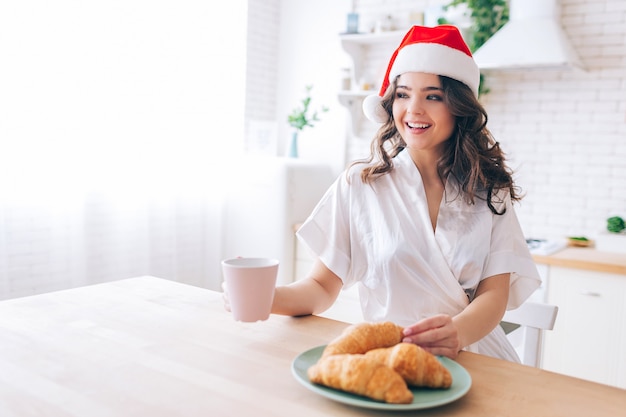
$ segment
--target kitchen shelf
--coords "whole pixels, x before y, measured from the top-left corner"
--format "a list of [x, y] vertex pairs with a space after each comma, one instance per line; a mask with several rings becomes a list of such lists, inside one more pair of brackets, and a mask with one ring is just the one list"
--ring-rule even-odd
[[349, 91], [343, 90], [338, 93], [338, 98], [341, 104], [347, 107], [352, 106], [354, 102], [363, 102], [364, 98], [370, 95], [376, 94], [376, 90], [359, 90]]
[[363, 123], [372, 123], [363, 116], [362, 105], [363, 101], [367, 96], [378, 93], [382, 80], [378, 74], [371, 74], [366, 71], [374, 71], [384, 66], [400, 43], [407, 32], [405, 30], [374, 33], [344, 34], [340, 35], [341, 46], [350, 57], [352, 61], [351, 76], [351, 85], [361, 87], [366, 83], [373, 87], [367, 90], [358, 89], [348, 90], [342, 90], [338, 92], [338, 101], [348, 109], [351, 118], [349, 135], [353, 136], [360, 132]]
[[346, 90], [338, 92], [338, 99], [341, 104], [348, 109], [350, 116], [350, 127], [353, 134], [359, 130], [360, 124], [367, 120], [363, 115], [362, 106], [363, 101], [367, 96], [377, 93], [373, 90], [364, 90], [344, 91]]
[[389, 59], [406, 33], [403, 31], [390, 31], [388, 32], [362, 34], [346, 34], [340, 35], [340, 39], [342, 47], [350, 56], [353, 62], [353, 82], [358, 82], [364, 75], [363, 67], [366, 57], [371, 50], [381, 48], [387, 52], [384, 59]]
[[387, 32], [369, 33], [343, 34], [339, 35], [342, 42], [368, 45], [379, 43], [399, 42], [403, 37], [406, 33], [406, 31], [385, 31]]

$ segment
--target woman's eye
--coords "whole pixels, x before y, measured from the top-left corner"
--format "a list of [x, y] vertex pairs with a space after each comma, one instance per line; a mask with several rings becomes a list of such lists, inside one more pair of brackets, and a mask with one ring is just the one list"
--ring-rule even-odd
[[396, 98], [408, 98], [408, 95], [406, 93], [402, 92], [397, 92], [396, 94]]
[[428, 95], [427, 98], [428, 100], [441, 101], [444, 99], [439, 95], [433, 94], [432, 95]]

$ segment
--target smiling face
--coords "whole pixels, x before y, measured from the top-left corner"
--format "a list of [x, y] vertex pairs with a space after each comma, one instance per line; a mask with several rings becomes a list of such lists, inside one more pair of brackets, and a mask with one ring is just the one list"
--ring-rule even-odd
[[403, 73], [398, 77], [393, 106], [393, 118], [397, 130], [404, 140], [409, 150], [413, 152], [426, 152], [433, 153], [437, 156], [441, 155], [443, 143], [451, 137], [455, 127], [455, 119], [444, 102], [444, 94], [439, 76], [432, 74], [413, 72]]

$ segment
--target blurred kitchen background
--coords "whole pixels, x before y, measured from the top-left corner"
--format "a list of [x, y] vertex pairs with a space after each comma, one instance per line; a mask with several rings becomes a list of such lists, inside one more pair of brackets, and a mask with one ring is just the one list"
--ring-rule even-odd
[[[374, 127], [358, 117], [359, 94], [345, 93], [345, 73], [350, 73], [350, 91], [368, 86], [376, 91], [395, 44], [380, 45], [357, 61], [345, 49], [348, 13], [359, 14], [359, 33], [405, 31], [412, 22], [438, 15], [448, 0], [232, 0], [220, 2], [193, 0], [113, 0], [105, 2], [41, 1], [1, 2], [0, 17], [0, 299], [147, 274], [219, 290], [221, 258], [240, 255], [279, 257], [283, 282], [294, 277], [298, 255], [292, 233], [336, 175], [353, 159], [366, 154]], [[526, 197], [517, 208], [526, 237], [559, 241], [570, 235], [594, 238], [604, 230], [607, 217], [626, 214], [626, 2], [619, 0], [560, 0], [555, 18], [580, 62], [548, 67], [496, 68], [483, 71], [490, 92], [481, 98], [489, 113], [489, 127], [510, 158]], [[328, 106], [314, 127], [303, 130], [299, 138], [299, 159], [285, 158], [291, 132], [286, 117], [303, 97], [307, 85], [312, 85], [312, 107]], [[512, 51], [542, 48], [524, 42], [509, 45]], [[364, 69], [358, 78], [353, 72], [356, 64]]]

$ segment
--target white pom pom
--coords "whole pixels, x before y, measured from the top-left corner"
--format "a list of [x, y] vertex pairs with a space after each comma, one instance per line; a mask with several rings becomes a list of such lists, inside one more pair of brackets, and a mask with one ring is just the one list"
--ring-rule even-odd
[[388, 122], [389, 116], [385, 110], [382, 106], [382, 98], [377, 95], [369, 95], [364, 99], [362, 107], [365, 115], [368, 119], [377, 123], [383, 123]]

